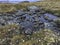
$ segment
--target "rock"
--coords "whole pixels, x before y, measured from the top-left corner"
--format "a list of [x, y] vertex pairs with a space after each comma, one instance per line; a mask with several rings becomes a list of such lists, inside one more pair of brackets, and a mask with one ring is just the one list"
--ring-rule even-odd
[[47, 13], [43, 10], [42, 10], [38, 13], [43, 14]]
[[20, 10], [18, 10], [15, 15], [24, 15], [26, 13], [22, 11], [24, 10], [22, 9]]
[[60, 18], [56, 19], [53, 20], [53, 21], [58, 24], [60, 24]]
[[34, 23], [34, 27], [36, 28], [40, 26], [39, 25], [38, 23]]
[[27, 30], [26, 29], [24, 33], [27, 35], [31, 35], [33, 31], [29, 28]]
[[39, 25], [41, 25], [45, 23], [41, 21], [40, 22], [39, 20]]
[[44, 23], [45, 27], [45, 28], [49, 28], [50, 24], [48, 23]]
[[23, 16], [19, 19], [24, 20], [26, 19], [26, 16]]
[[44, 16], [44, 19], [48, 20], [50, 22], [54, 20], [48, 17], [49, 16]]
[[1, 19], [0, 20], [0, 25], [5, 26], [6, 24], [5, 20]]
[[40, 21], [39, 24], [40, 28], [44, 28], [45, 27], [44, 23]]
[[29, 14], [32, 15], [36, 14], [35, 10], [31, 10], [30, 9]]
[[60, 29], [60, 19], [59, 18], [57, 19], [52, 20], [56, 23], [57, 27], [59, 27]]
[[54, 15], [49, 13], [45, 13], [44, 16], [44, 18], [50, 22], [54, 21], [52, 20], [59, 18], [55, 16]]
[[27, 9], [30, 10], [39, 11], [39, 7], [35, 6], [28, 6]]
[[14, 22], [12, 21], [7, 21], [7, 24], [12, 25], [10, 24], [14, 24]]
[[43, 15], [38, 12], [37, 15], [39, 17], [41, 17]]

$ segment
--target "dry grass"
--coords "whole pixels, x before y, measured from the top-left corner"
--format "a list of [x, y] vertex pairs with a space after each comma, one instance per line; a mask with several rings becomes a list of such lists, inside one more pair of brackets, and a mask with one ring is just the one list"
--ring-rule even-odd
[[13, 11], [17, 9], [25, 8], [25, 7], [33, 5], [40, 6], [46, 10], [49, 9], [55, 11], [56, 10], [60, 10], [60, 1], [58, 2], [59, 1], [55, 2], [57, 1], [53, 2], [49, 1], [45, 1], [43, 2], [39, 2], [31, 3], [27, 3], [15, 4], [0, 4], [0, 12], [8, 12]]

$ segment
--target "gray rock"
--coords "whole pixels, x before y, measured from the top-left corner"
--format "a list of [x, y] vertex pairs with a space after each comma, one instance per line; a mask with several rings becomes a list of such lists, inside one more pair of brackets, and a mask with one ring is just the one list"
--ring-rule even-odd
[[6, 24], [5, 20], [1, 19], [0, 20], [0, 25], [5, 26]]
[[31, 10], [35, 11], [39, 10], [39, 7], [35, 6], [28, 6], [27, 9], [31, 11]]
[[27, 35], [31, 35], [32, 33], [32, 31], [29, 27], [27, 30], [26, 29], [24, 33]]
[[15, 15], [24, 15], [26, 13], [22, 11], [24, 10], [20, 9], [22, 10], [18, 10]]
[[55, 16], [54, 15], [49, 13], [45, 13], [44, 16], [45, 19], [51, 22], [52, 21], [55, 19], [59, 18]]
[[54, 21], [55, 24], [56, 22], [57, 27], [59, 27], [60, 29], [60, 18], [52, 20]]
[[50, 22], [54, 20], [48, 17], [49, 16], [44, 16], [44, 19], [48, 20]]

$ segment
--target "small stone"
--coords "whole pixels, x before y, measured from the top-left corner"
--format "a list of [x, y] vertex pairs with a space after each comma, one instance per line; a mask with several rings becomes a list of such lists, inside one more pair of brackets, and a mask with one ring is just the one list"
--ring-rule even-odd
[[22, 41], [25, 42], [25, 40]]
[[25, 34], [30, 35], [32, 34], [32, 30], [28, 28], [29, 29], [25, 30]]
[[40, 9], [36, 6], [28, 6], [27, 9], [30, 10], [35, 10], [36, 11]]

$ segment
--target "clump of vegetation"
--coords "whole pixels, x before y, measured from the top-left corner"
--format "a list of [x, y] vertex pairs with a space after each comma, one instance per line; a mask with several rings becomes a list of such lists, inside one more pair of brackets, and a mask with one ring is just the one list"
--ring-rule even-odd
[[[1, 38], [5, 38], [5, 36], [9, 34], [8, 32], [18, 29], [19, 29], [18, 26], [19, 25], [13, 24], [12, 25], [0, 26], [0, 40]], [[12, 34], [11, 33], [11, 35], [12, 35]]]
[[[14, 43], [16, 45], [49, 45], [53, 43], [57, 43], [54, 45], [56, 45], [59, 40], [59, 37], [57, 35], [56, 36], [54, 32], [48, 29], [46, 29], [44, 30], [39, 31], [32, 33], [34, 34], [30, 35], [26, 36], [28, 35], [24, 36], [19, 35], [14, 37], [13, 36], [12, 40]], [[20, 41], [18, 42], [20, 43], [16, 44], [17, 42], [15, 41]]]
[[40, 8], [42, 8], [47, 11], [50, 12], [55, 13], [53, 14], [57, 13], [55, 14], [60, 14], [60, 10], [59, 12], [60, 8], [60, 4], [59, 6], [60, 2], [60, 1], [43, 1], [41, 2], [37, 2], [31, 3], [33, 2], [29, 3], [25, 3], [15, 4], [0, 4], [0, 12], [9, 12], [14, 11], [20, 9], [24, 8], [22, 9], [24, 9], [28, 6], [37, 5], [35, 6], [40, 6]]
[[[0, 39], [2, 40], [0, 41], [1, 45], [6, 44], [7, 45], [7, 44], [10, 44], [10, 45], [50, 45], [50, 44], [52, 45], [53, 43], [55, 43], [55, 45], [60, 41], [60, 36], [57, 35], [54, 31], [48, 29], [44, 29], [44, 30], [36, 31], [36, 32], [34, 32], [32, 35], [24, 35], [24, 34], [16, 33], [16, 30], [14, 30], [14, 28], [13, 28], [13, 31], [11, 30], [11, 28], [9, 28], [10, 30], [9, 31], [6, 31], [6, 29], [4, 29], [2, 30], [0, 29]], [[17, 29], [17, 32], [19, 29]], [[6, 41], [8, 41], [7, 43]], [[5, 40], [3, 41], [3, 40]], [[4, 42], [4, 43], [3, 43]]]

